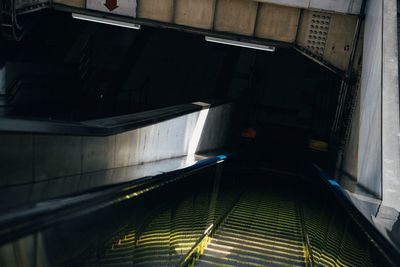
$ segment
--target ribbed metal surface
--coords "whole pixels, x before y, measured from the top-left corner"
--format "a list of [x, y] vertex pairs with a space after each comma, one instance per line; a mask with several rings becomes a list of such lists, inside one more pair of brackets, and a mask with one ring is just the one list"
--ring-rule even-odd
[[167, 201], [166, 205], [158, 210], [148, 210], [155, 215], [150, 216], [138, 223], [126, 226], [109, 241], [99, 248], [97, 253], [92, 253], [85, 266], [175, 266], [179, 261], [195, 244], [199, 238], [216, 217], [221, 216], [222, 212], [226, 211], [235, 194], [224, 194], [218, 199], [212, 199], [210, 191], [201, 193], [195, 193], [191, 196], [184, 199], [172, 201]]
[[317, 266], [374, 266], [371, 257], [370, 248], [367, 243], [357, 236], [357, 232], [351, 225], [348, 219], [343, 218], [343, 213], [340, 213], [337, 208], [323, 203], [310, 203], [304, 204], [305, 222], [307, 227], [314, 258], [315, 264]]
[[[379, 262], [375, 248], [345, 214], [323, 195], [311, 194], [293, 187], [277, 186], [266, 187], [261, 185], [248, 188], [243, 193], [233, 188], [222, 190], [217, 195], [215, 190], [189, 193], [179, 197], [173, 197], [159, 208], [149, 211], [149, 215], [138, 222], [133, 222], [118, 231], [112, 239], [96, 248], [96, 252], [87, 257], [86, 266], [256, 266], [386, 266]], [[304, 238], [304, 234], [308, 234], [308, 238]]]
[[293, 200], [278, 195], [270, 194], [264, 194], [260, 192], [254, 193], [244, 194], [227, 218], [216, 232], [209, 242], [203, 254], [197, 263], [198, 266], [219, 266], [223, 265], [232, 266], [305, 266], [304, 247], [298, 216]]

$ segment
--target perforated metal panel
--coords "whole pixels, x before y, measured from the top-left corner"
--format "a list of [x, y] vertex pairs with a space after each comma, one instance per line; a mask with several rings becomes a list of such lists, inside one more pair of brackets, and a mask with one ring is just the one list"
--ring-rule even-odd
[[[20, 12], [25, 12], [28, 10], [34, 10], [41, 7], [43, 3], [44, 4], [49, 2], [51, 1], [45, 0], [19, 0], [15, 1], [15, 6], [19, 13]], [[27, 10], [24, 10], [25, 9]]]
[[310, 16], [310, 20], [307, 39], [306, 40], [307, 49], [315, 54], [315, 55], [322, 56], [324, 53], [327, 38], [331, 19], [331, 15], [326, 13], [312, 12], [312, 15]]

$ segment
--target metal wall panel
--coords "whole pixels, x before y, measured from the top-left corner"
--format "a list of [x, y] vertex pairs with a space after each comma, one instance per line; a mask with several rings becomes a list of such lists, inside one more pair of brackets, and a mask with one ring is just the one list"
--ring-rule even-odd
[[303, 10], [299, 27], [297, 38], [297, 43], [302, 47], [318, 57], [322, 58], [329, 63], [339, 69], [346, 71], [347, 69], [352, 50], [355, 33], [357, 22], [357, 16], [331, 13], [308, 10]]
[[329, 27], [329, 32], [327, 38], [324, 52], [323, 57], [324, 59], [340, 69], [345, 70], [348, 68], [349, 60], [350, 59], [357, 21], [357, 16], [348, 16], [340, 14], [332, 14]]

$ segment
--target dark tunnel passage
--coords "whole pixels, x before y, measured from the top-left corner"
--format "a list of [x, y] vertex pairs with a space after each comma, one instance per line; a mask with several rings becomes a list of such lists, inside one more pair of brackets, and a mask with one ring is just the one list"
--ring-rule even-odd
[[135, 30], [73, 19], [69, 13], [46, 10], [36, 17], [28, 34], [18, 43], [0, 39], [0, 157], [0, 248], [0, 266], [272, 266], [395, 266], [388, 253], [375, 239], [375, 232], [359, 222], [358, 215], [344, 204], [346, 197], [337, 190], [339, 184], [333, 179], [340, 145], [333, 139], [333, 127], [344, 77], [294, 49], [290, 44], [276, 46], [272, 52], [207, 42], [203, 35], [188, 31], [144, 26]]
[[[244, 105], [252, 106], [253, 114], [248, 114], [250, 124], [258, 122], [283, 125], [312, 130], [314, 135], [319, 138], [326, 138], [331, 124], [341, 79], [328, 70], [290, 49], [280, 48], [273, 52], [260, 51], [204, 42], [204, 36], [169, 30], [145, 27], [138, 31], [76, 20], [63, 13], [49, 12], [39, 18], [30, 34], [19, 44], [2, 41], [2, 58], [6, 65], [6, 83], [11, 84], [18, 80], [19, 84], [15, 85], [13, 96], [1, 110], [8, 116], [34, 117], [46, 119], [79, 121], [114, 116], [190, 102], [212, 99], [241, 98]], [[61, 24], [65, 31], [57, 31]]]
[[[37, 20], [34, 28], [22, 42], [16, 45], [4, 41], [2, 52], [6, 67], [6, 83], [11, 85], [0, 109], [3, 116], [58, 121], [85, 121], [134, 113], [198, 101], [237, 100], [240, 106], [238, 119], [242, 129], [252, 127], [257, 129], [259, 154], [278, 165], [290, 161], [296, 162], [308, 148], [310, 140], [329, 142], [340, 86], [340, 77], [297, 52], [286, 48], [277, 48], [274, 53], [205, 42], [204, 36], [169, 30], [144, 27], [138, 31], [76, 20], [64, 13], [48, 12]], [[267, 155], [262, 152], [267, 146], [272, 152]], [[65, 31], [56, 31], [61, 24]]]

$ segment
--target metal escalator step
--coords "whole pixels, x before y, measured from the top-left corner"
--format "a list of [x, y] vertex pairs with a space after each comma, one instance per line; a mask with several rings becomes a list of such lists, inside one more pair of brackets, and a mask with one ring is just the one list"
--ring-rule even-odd
[[255, 246], [260, 248], [261, 249], [269, 249], [276, 248], [289, 253], [296, 253], [300, 255], [304, 254], [303, 253], [303, 247], [301, 246], [294, 247], [290, 246], [283, 242], [279, 242], [262, 239], [256, 240], [249, 238], [246, 239], [245, 237], [238, 238], [232, 237], [232, 236], [225, 233], [222, 235], [215, 235], [214, 238], [216, 240], [227, 243], [227, 244], [238, 245], [242, 244], [246, 246]]
[[217, 262], [220, 263], [225, 263], [234, 264], [245, 263], [249, 264], [264, 265], [264, 266], [268, 263], [268, 259], [266, 258], [254, 257], [254, 255], [247, 254], [243, 253], [237, 253], [234, 251], [226, 251], [222, 249], [214, 248], [207, 248], [206, 251], [204, 258], [205, 259], [209, 258], [218, 259]]
[[282, 224], [279, 220], [274, 223], [249, 221], [239, 220], [238, 219], [229, 217], [231, 218], [228, 218], [225, 224], [234, 226], [234, 227], [246, 229], [251, 227], [255, 231], [263, 231], [267, 229], [268, 230], [276, 232], [283, 232], [289, 233], [292, 235], [299, 235], [301, 234], [299, 230], [297, 224], [295, 228], [294, 225], [290, 225], [283, 223]]
[[177, 255], [164, 254], [160, 255], [155, 254], [152, 254], [148, 255], [135, 255], [135, 257], [133, 259], [135, 263], [140, 263], [146, 261], [162, 261], [166, 263], [169, 262], [174, 261], [178, 261], [180, 255], [175, 254]]
[[298, 260], [304, 261], [304, 254], [301, 250], [300, 254], [297, 250], [296, 252], [292, 251], [285, 250], [280, 247], [276, 246], [269, 246], [271, 247], [263, 246], [257, 246], [246, 244], [246, 242], [238, 243], [229, 243], [224, 240], [218, 240], [214, 239], [207, 247], [208, 250], [213, 248], [231, 252], [236, 252], [241, 255], [242, 253], [250, 255], [254, 255], [261, 258], [266, 257], [280, 257], [285, 258], [289, 260]]
[[229, 240], [249, 240], [249, 242], [258, 243], [274, 244], [278, 246], [283, 246], [288, 248], [286, 249], [301, 250], [303, 249], [303, 244], [302, 242], [290, 243], [285, 240], [279, 239], [270, 239], [262, 237], [258, 237], [234, 233], [229, 232], [225, 232], [222, 234], [217, 233], [213, 236], [216, 238], [226, 238]]
[[225, 232], [229, 234], [229, 233], [243, 235], [243, 236], [247, 236], [248, 238], [252, 238], [252, 237], [265, 239], [284, 242], [293, 245], [298, 245], [303, 243], [299, 240], [301, 240], [298, 236], [294, 236], [286, 234], [272, 233], [267, 231], [263, 232], [258, 232], [254, 231], [251, 229], [240, 229], [233, 227], [229, 225], [225, 225], [221, 227], [221, 228], [217, 233], [221, 233]]
[[296, 217], [296, 213], [289, 209], [294, 209], [294, 207], [285, 207], [285, 211], [280, 208], [268, 209], [262, 209], [256, 206], [252, 207], [254, 208], [250, 208], [236, 207], [234, 211], [237, 216], [244, 216], [255, 215], [259, 217], [267, 220], [272, 218], [277, 215], [280, 215], [284, 217]]
[[129, 264], [129, 266], [131, 266], [135, 263], [136, 264], [140, 264], [144, 262], [157, 262], [161, 263], [162, 262], [166, 263], [171, 262], [175, 262], [179, 259], [180, 255], [171, 255], [167, 253], [159, 254], [150, 253], [144, 254], [139, 254], [135, 253], [135, 254], [126, 255], [125, 257], [118, 257], [120, 258], [113, 257], [109, 257], [101, 259], [99, 262], [101, 265], [118, 264]]
[[235, 208], [236, 211], [251, 212], [257, 211], [257, 213], [259, 213], [269, 216], [270, 213], [273, 212], [281, 213], [296, 214], [295, 210], [294, 209], [294, 204], [282, 206], [283, 205], [268, 205], [267, 203], [261, 202], [263, 203], [258, 203], [250, 205], [246, 205], [248, 206], [238, 204]]
[[256, 209], [252, 210], [253, 211], [236, 209], [235, 210], [230, 216], [239, 218], [254, 217], [267, 221], [274, 221], [278, 217], [289, 220], [288, 223], [293, 222], [293, 219], [297, 219], [295, 215], [296, 214], [288, 214], [287, 212], [277, 211], [270, 211], [266, 212], [269, 214], [264, 214], [260, 211]]
[[255, 208], [252, 210], [243, 210], [239, 208], [236, 208], [230, 215], [229, 217], [235, 217], [239, 219], [242, 218], [252, 219], [257, 220], [255, 219], [260, 220], [268, 222], [275, 222], [277, 218], [281, 218], [282, 222], [286, 222], [286, 220], [290, 220], [286, 223], [292, 223], [298, 221], [298, 219], [295, 213], [290, 213], [286, 211], [278, 211], [280, 210], [275, 211], [271, 210], [267, 211], [260, 211], [260, 209]]
[[284, 198], [277, 196], [273, 196], [267, 197], [262, 194], [244, 194], [232, 209], [224, 221], [215, 232], [206, 247], [196, 266], [305, 266], [304, 246], [302, 232], [301, 232], [298, 214], [294, 202], [288, 198]]
[[133, 259], [131, 255], [130, 257], [124, 257], [114, 258], [100, 259], [98, 263], [102, 265], [122, 265], [126, 266], [128, 264], [132, 264]]
[[[101, 266], [114, 267], [125, 267], [132, 266], [132, 262], [126, 262], [124, 263], [102, 263]], [[99, 265], [94, 265], [97, 266]]]
[[[223, 267], [233, 267], [238, 266], [233, 264], [220, 263], [216, 263], [215, 261], [204, 258], [205, 259], [201, 258], [196, 262], [196, 267], [216, 267], [214, 266]], [[251, 265], [246, 265], [249, 266], [253, 266]], [[256, 266], [258, 266], [257, 264]]]
[[276, 259], [270, 259], [262, 261], [253, 260], [248, 257], [234, 257], [231, 255], [224, 256], [223, 254], [214, 253], [216, 254], [209, 254], [202, 256], [199, 260], [199, 264], [196, 264], [196, 266], [203, 266], [202, 263], [207, 263], [207, 266], [237, 266], [235, 267], [242, 266], [264, 266], [262, 267], [269, 266], [297, 266], [305, 266], [305, 262], [299, 262], [298, 264], [294, 265], [291, 263], [284, 260]]

